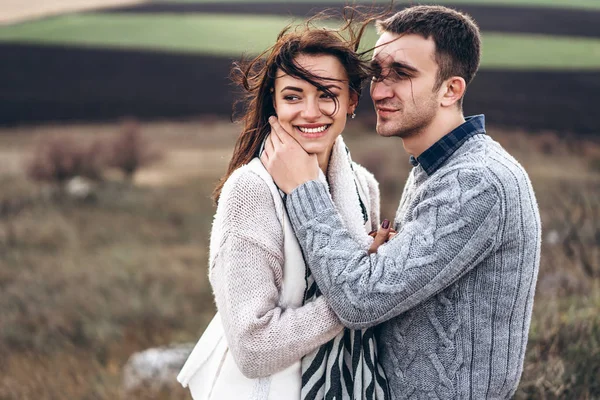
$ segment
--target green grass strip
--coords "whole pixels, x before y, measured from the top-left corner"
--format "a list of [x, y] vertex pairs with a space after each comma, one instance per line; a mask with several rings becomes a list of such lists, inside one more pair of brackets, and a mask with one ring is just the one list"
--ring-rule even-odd
[[[83, 14], [64, 16], [10, 26], [0, 27], [0, 42], [46, 44], [148, 50], [227, 56], [238, 56], [242, 54], [256, 54], [273, 44], [278, 32], [293, 20], [282, 17], [221, 14], [194, 14], [190, 15], [172, 14]], [[484, 32], [483, 37], [484, 42], [482, 62], [482, 68], [565, 70], [600, 70], [600, 39], [581, 38]], [[370, 30], [365, 41], [366, 46], [372, 45], [377, 37], [374, 30]]]
[[[430, 1], [422, 0], [416, 0], [412, 1], [395, 1], [394, 4], [438, 4], [442, 5], [453, 4], [464, 4], [525, 7], [542, 7], [572, 9], [595, 9], [600, 10], [600, 0], [434, 0]], [[281, 0], [177, 0], [158, 0], [157, 2], [182, 3], [277, 3]], [[329, 3], [354, 4], [349, 0], [295, 0], [290, 3]], [[379, 0], [371, 1], [364, 0], [355, 2], [358, 4], [374, 4], [386, 5], [391, 2], [388, 0]]]
[[48, 44], [81, 45], [96, 47], [116, 47], [130, 49], [144, 49], [224, 55], [235, 55], [244, 52], [257, 52], [273, 44], [277, 32], [284, 26], [291, 21], [283, 18], [264, 16], [216, 15], [192, 14], [72, 14], [0, 28], [0, 41]]

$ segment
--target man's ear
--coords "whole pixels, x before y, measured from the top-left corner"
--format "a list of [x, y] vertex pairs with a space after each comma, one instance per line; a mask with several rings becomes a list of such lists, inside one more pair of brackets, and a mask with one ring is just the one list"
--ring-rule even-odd
[[441, 103], [442, 107], [449, 107], [457, 103], [464, 96], [466, 89], [466, 83], [463, 77], [454, 76], [445, 81], [442, 85], [442, 96]]

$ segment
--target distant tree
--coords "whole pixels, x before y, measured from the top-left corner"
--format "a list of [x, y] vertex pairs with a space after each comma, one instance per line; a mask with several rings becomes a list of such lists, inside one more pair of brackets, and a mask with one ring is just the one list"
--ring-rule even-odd
[[34, 151], [33, 156], [29, 159], [26, 169], [27, 176], [33, 180], [51, 182], [63, 186], [69, 180], [77, 176], [84, 177], [93, 180], [102, 180], [102, 171], [104, 164], [103, 146], [98, 140], [90, 144], [85, 144], [77, 140], [72, 136], [66, 135], [64, 136], [55, 136], [47, 138], [40, 142]]
[[128, 180], [132, 180], [136, 171], [140, 168], [154, 163], [162, 158], [162, 153], [156, 148], [151, 146], [149, 141], [143, 136], [138, 122], [134, 120], [126, 120], [123, 124], [120, 132], [109, 145], [109, 155], [108, 162], [110, 166], [120, 169]]

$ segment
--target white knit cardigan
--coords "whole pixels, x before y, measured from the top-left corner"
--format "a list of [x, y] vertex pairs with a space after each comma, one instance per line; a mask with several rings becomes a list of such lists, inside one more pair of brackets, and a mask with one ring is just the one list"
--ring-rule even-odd
[[[178, 380], [185, 386], [189, 385], [194, 399], [264, 399], [273, 400], [299, 398], [301, 377], [300, 362], [301, 358], [335, 337], [343, 328], [338, 319], [322, 297], [302, 306], [305, 288], [305, 264], [278, 190], [258, 158], [233, 173], [223, 187], [211, 234], [209, 262], [209, 276], [214, 292], [218, 313], [205, 332], [180, 373]], [[361, 166], [352, 162], [343, 140], [340, 136], [334, 144], [328, 168], [328, 180], [321, 172], [319, 179], [328, 184], [332, 199], [354, 239], [366, 247], [373, 241], [366, 233], [377, 228], [379, 220], [379, 187], [373, 176]], [[366, 211], [366, 222], [360, 205], [359, 194]], [[207, 379], [207, 370], [213, 374]]]

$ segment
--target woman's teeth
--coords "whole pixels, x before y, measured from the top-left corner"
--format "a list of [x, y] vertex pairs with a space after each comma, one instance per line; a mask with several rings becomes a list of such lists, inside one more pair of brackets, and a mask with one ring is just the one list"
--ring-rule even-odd
[[298, 128], [301, 132], [306, 133], [319, 133], [325, 131], [328, 127], [330, 125], [323, 125], [323, 126], [315, 128], [307, 128], [298, 126]]

